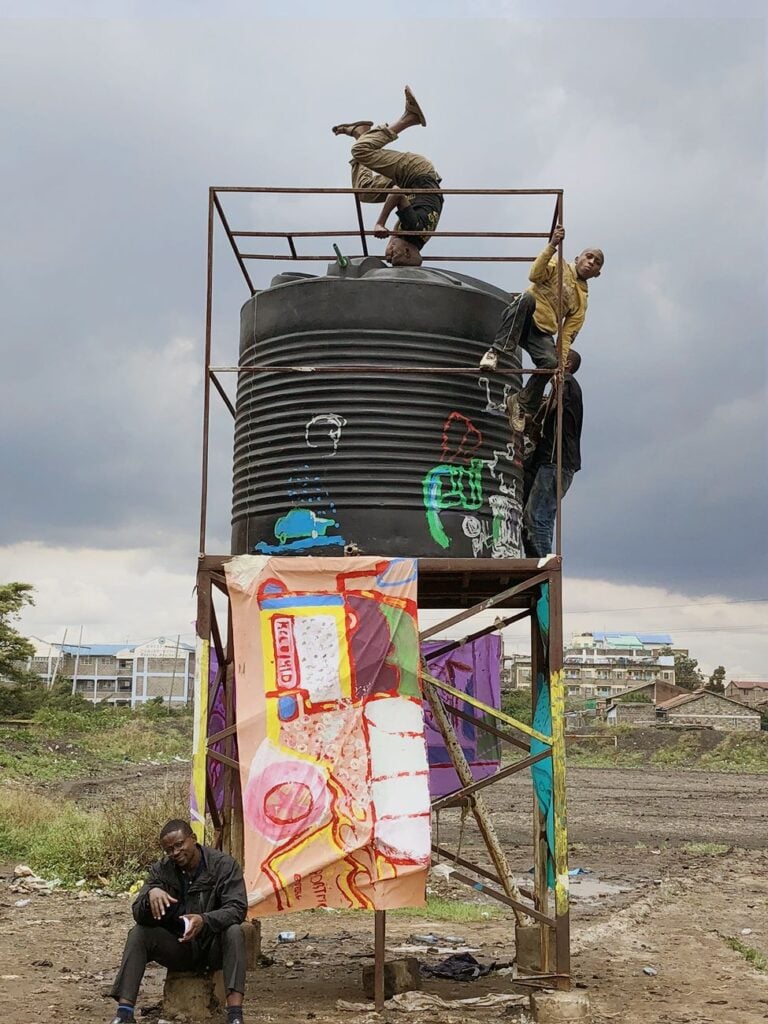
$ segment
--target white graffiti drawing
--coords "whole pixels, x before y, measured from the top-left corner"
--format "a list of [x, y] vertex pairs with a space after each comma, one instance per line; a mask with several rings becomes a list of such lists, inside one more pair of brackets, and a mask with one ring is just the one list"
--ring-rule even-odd
[[[316, 415], [309, 420], [305, 427], [305, 439], [307, 447], [318, 449], [330, 449], [320, 453], [326, 457], [331, 457], [336, 454], [341, 438], [342, 430], [347, 421], [344, 417], [332, 413]], [[315, 437], [311, 437], [314, 431]]]
[[491, 555], [495, 558], [521, 558], [521, 512], [519, 503], [507, 495], [499, 494], [489, 496], [489, 502], [493, 515], [493, 538], [491, 548]]
[[484, 411], [500, 415], [506, 416], [507, 412], [506, 407], [507, 399], [510, 393], [512, 386], [508, 383], [504, 383], [500, 402], [493, 401], [491, 394], [491, 385], [488, 377], [482, 376], [478, 378], [478, 385], [485, 390], [486, 404]]
[[490, 541], [490, 537], [482, 522], [476, 516], [465, 516], [462, 522], [462, 530], [465, 536], [472, 541], [472, 553], [475, 558], [482, 557], [485, 546]]
[[[507, 443], [506, 450], [493, 450], [493, 459], [483, 460], [488, 468], [491, 476], [497, 483], [500, 492], [514, 498], [517, 492], [517, 484], [511, 475], [514, 458], [514, 442]], [[505, 472], [504, 463], [509, 465]], [[502, 466], [498, 466], [501, 460]]]

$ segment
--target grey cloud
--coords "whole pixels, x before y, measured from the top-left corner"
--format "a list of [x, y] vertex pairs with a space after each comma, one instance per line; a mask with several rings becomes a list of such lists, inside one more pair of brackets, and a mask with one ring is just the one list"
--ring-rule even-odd
[[[4, 154], [3, 177], [13, 199], [0, 227], [6, 385], [0, 420], [6, 445], [4, 541], [31, 538], [119, 547], [181, 535], [195, 550], [200, 426], [199, 354], [202, 346], [206, 197], [209, 184], [346, 185], [347, 144], [330, 136], [328, 125], [348, 116], [390, 120], [399, 112], [401, 82], [410, 81], [428, 108], [429, 128], [402, 141], [434, 158], [448, 187], [565, 187], [568, 254], [587, 244], [602, 244], [608, 256], [604, 275], [592, 285], [590, 316], [579, 340], [586, 408], [584, 464], [565, 505], [568, 570], [582, 575], [760, 596], [766, 567], [758, 554], [765, 511], [765, 147], [763, 38], [748, 22], [664, 19], [566, 22], [417, 22], [412, 26], [425, 47], [418, 60], [396, 21], [371, 31], [370, 23], [242, 21], [29, 23], [6, 26], [0, 112], [13, 129], [15, 144]], [[241, 227], [355, 226], [354, 211], [343, 201], [230, 198], [226, 208]], [[444, 229], [542, 228], [550, 207], [513, 200], [479, 204], [447, 202]], [[216, 360], [234, 361], [239, 306], [247, 295], [225, 246], [217, 243]], [[227, 545], [230, 459], [227, 418], [217, 411], [211, 505], [212, 547]], [[525, 285], [524, 267], [503, 265], [478, 273], [508, 288]], [[273, 264], [253, 267], [260, 286], [277, 270]]]

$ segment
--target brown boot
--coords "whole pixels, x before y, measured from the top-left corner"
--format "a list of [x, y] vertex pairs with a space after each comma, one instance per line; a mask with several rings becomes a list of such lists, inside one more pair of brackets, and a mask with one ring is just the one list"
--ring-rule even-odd
[[406, 112], [417, 117], [419, 123], [423, 126], [427, 124], [426, 119], [420, 106], [413, 94], [409, 86], [405, 86], [405, 108]]
[[340, 124], [332, 127], [332, 131], [334, 135], [346, 135], [357, 139], [362, 134], [371, 129], [373, 125], [373, 121], [357, 121], [355, 122]]

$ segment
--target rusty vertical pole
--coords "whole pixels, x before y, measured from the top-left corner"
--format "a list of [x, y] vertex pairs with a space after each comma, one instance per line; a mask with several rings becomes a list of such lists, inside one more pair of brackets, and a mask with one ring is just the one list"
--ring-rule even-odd
[[[561, 480], [562, 462], [562, 399], [564, 366], [563, 359], [563, 246], [561, 242], [558, 247], [557, 276], [557, 293], [558, 329], [556, 342], [558, 367], [553, 383], [556, 388], [556, 527], [555, 553], [562, 555], [562, 484]], [[563, 195], [561, 191], [556, 200], [557, 223], [562, 226], [564, 213]]]
[[[534, 888], [536, 900], [536, 909], [545, 915], [549, 913], [549, 897], [547, 879], [547, 856], [546, 819], [540, 808], [534, 787], [532, 796], [533, 801], [534, 875]], [[531, 618], [531, 679], [532, 721], [535, 714], [539, 693], [538, 678], [541, 671], [544, 652], [538, 617], [534, 608]], [[539, 966], [542, 973], [550, 971], [550, 935], [549, 926], [539, 923]]]
[[204, 391], [201, 486], [201, 500], [199, 550], [200, 557], [205, 554], [207, 515], [210, 405], [210, 378], [213, 288], [213, 238], [214, 216], [214, 189], [209, 187], [207, 243], [207, 268], [204, 354]]
[[562, 606], [561, 571], [555, 570], [550, 573], [548, 655], [552, 732], [553, 806], [554, 813], [555, 909], [556, 926], [555, 931], [556, 970], [559, 977], [558, 988], [570, 989], [570, 940], [566, 797], [565, 701], [563, 677]]
[[385, 994], [385, 981], [384, 977], [385, 965], [386, 919], [386, 912], [382, 910], [375, 910], [375, 948], [374, 971], [374, 1001], [376, 1013], [380, 1013], [384, 1010]]

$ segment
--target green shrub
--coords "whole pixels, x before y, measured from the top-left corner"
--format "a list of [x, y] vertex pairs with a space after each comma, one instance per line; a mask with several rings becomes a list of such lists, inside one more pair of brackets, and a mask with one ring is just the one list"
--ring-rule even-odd
[[10, 686], [0, 685], [0, 719], [10, 719], [14, 718], [27, 719], [32, 717], [46, 699], [46, 691], [41, 687], [36, 686], [14, 685]]
[[114, 802], [99, 810], [85, 811], [68, 802], [58, 802], [21, 789], [0, 789], [0, 845], [11, 856], [25, 861], [38, 874], [47, 879], [58, 878], [67, 886], [81, 879], [97, 884], [99, 877], [107, 879], [112, 888], [124, 889], [130, 886], [160, 854], [158, 835], [163, 824], [172, 817], [188, 818], [188, 787], [186, 783], [173, 782], [155, 790], [141, 801]]
[[527, 689], [513, 690], [505, 692], [502, 696], [502, 703], [501, 710], [524, 724], [530, 725], [532, 720], [531, 690]]

